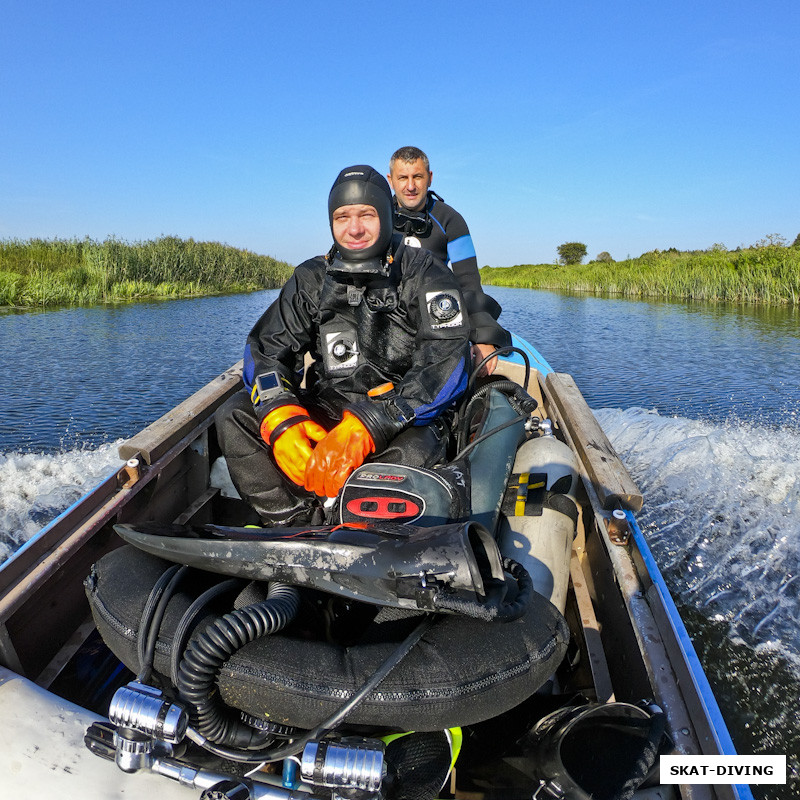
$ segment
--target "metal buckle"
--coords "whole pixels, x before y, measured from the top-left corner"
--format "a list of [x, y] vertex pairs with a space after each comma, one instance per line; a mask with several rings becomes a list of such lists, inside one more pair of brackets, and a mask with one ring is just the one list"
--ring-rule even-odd
[[[551, 781], [547, 781], [540, 779], [539, 784], [532, 796], [531, 800], [539, 800], [540, 796], [544, 799], [545, 797], [553, 798], [553, 800], [563, 800], [566, 796], [563, 789], [556, 783]], [[540, 795], [543, 790], [546, 794], [544, 795]]]

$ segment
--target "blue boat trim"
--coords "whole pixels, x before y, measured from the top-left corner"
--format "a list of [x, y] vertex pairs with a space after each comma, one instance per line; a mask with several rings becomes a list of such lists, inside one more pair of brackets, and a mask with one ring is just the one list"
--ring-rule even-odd
[[[554, 371], [544, 357], [528, 342], [522, 338], [512, 333], [512, 345], [525, 351], [529, 358], [531, 367], [536, 369], [544, 375]], [[516, 353], [512, 353], [502, 358], [511, 363], [524, 365], [524, 360], [520, 354]]]
[[[633, 538], [638, 548], [649, 575], [660, 597], [674, 631], [694, 684], [712, 727], [721, 755], [738, 755], [714, 694], [681, 617], [666, 585], [664, 579], [633, 513], [626, 510], [625, 513], [633, 533]], [[738, 784], [733, 787], [740, 800], [754, 800], [751, 790], [748, 784]]]

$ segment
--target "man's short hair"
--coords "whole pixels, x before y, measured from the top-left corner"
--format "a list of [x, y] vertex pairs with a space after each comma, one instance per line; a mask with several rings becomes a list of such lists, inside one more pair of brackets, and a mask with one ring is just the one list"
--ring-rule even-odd
[[395, 162], [399, 160], [408, 163], [421, 159], [427, 172], [430, 172], [430, 166], [428, 157], [423, 151], [416, 147], [412, 146], [400, 147], [391, 157], [390, 162], [390, 171]]

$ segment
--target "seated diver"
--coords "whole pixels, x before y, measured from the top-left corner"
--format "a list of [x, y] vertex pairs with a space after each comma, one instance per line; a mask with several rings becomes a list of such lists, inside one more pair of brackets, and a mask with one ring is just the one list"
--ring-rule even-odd
[[[469, 324], [457, 278], [426, 250], [406, 247], [399, 235], [393, 233], [391, 190], [385, 178], [369, 166], [352, 166], [341, 171], [329, 193], [328, 212], [334, 243], [327, 255], [314, 257], [299, 265], [274, 302], [254, 326], [247, 339], [243, 373], [245, 388], [220, 408], [216, 414], [219, 442], [236, 489], [267, 525], [321, 522], [323, 498], [336, 496], [350, 473], [368, 459], [428, 468], [444, 459], [448, 435], [447, 414], [466, 389], [470, 361]], [[314, 358], [301, 389], [305, 353]]]

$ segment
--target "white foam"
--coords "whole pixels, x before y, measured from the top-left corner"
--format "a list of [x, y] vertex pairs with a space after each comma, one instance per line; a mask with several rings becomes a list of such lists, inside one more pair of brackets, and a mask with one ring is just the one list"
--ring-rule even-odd
[[0, 455], [0, 563], [34, 535], [45, 525], [123, 464], [117, 454], [118, 443], [103, 445], [94, 450], [78, 450], [55, 454], [10, 452]]
[[671, 590], [682, 602], [699, 610], [706, 618], [727, 623], [731, 639], [740, 639], [759, 649], [778, 650], [792, 661], [800, 662], [800, 643], [796, 637], [800, 618], [800, 513], [800, 432], [795, 428], [773, 428], [734, 421], [722, 424], [662, 416], [642, 408], [598, 410], [594, 413], [647, 499], [638, 519]]

